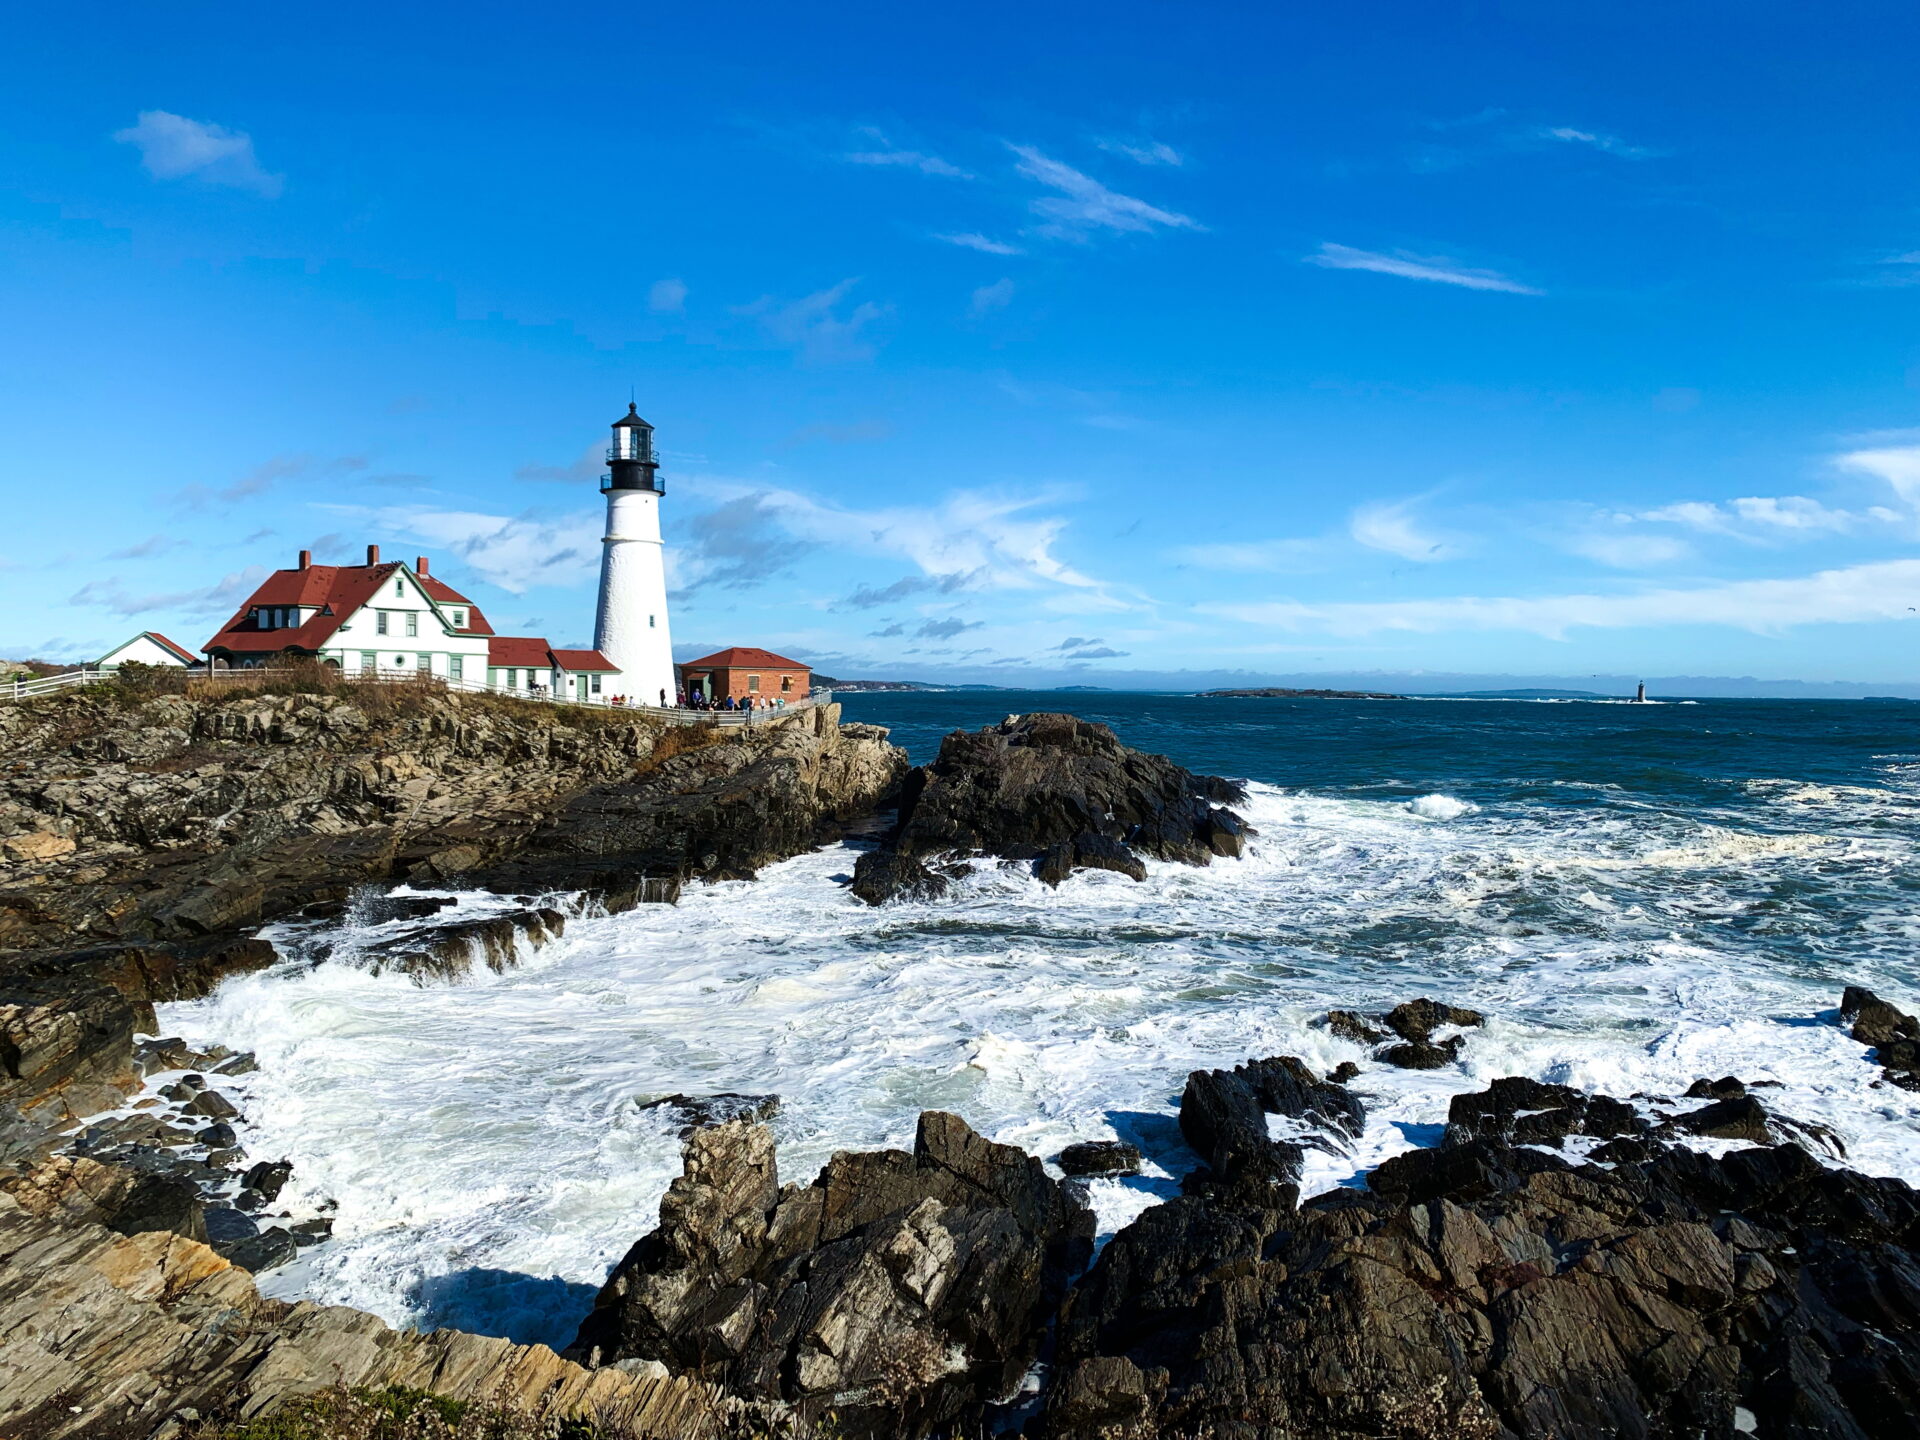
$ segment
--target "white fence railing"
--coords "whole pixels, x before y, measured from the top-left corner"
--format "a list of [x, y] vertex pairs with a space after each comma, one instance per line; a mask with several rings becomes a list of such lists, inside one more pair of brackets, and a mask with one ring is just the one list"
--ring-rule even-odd
[[81, 670], [56, 675], [31, 679], [0, 682], [0, 698], [22, 699], [50, 693], [68, 687], [102, 682], [112, 679], [111, 673], [89, 670]]
[[[531, 703], [578, 705], [635, 712], [678, 724], [709, 724], [724, 727], [739, 727], [767, 723], [831, 701], [831, 691], [818, 690], [781, 708], [735, 711], [615, 703], [605, 695], [584, 699], [550, 686], [524, 687], [420, 674], [413, 670], [392, 669], [373, 672], [343, 671], [340, 678], [357, 683], [425, 683], [454, 692], [498, 695]], [[113, 671], [82, 670], [38, 679], [0, 682], [0, 699], [25, 699], [80, 685], [114, 682]], [[191, 685], [216, 687], [230, 680], [237, 688], [259, 684], [273, 675], [271, 669], [238, 669], [190, 673]]]

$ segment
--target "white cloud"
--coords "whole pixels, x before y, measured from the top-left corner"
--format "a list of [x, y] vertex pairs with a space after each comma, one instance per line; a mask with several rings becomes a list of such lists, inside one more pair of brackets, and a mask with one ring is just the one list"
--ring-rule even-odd
[[993, 255], [1010, 256], [1026, 253], [1021, 247], [996, 240], [976, 232], [937, 234], [933, 237], [947, 243]]
[[1464, 550], [1449, 537], [1423, 531], [1413, 519], [1411, 501], [1394, 504], [1379, 503], [1362, 506], [1351, 517], [1349, 531], [1352, 538], [1361, 545], [1397, 555], [1411, 561], [1430, 563], [1458, 558]]
[[864, 126], [861, 132], [875, 141], [878, 148], [848, 153], [841, 157], [848, 162], [861, 165], [912, 169], [924, 174], [949, 178], [974, 179], [970, 173], [936, 155], [893, 146], [881, 131]]
[[251, 191], [270, 199], [281, 194], [285, 177], [267, 172], [259, 165], [250, 135], [162, 110], [141, 111], [136, 125], [114, 133], [113, 140], [134, 145], [141, 151], [143, 165], [155, 179], [174, 179], [194, 176], [207, 183]]
[[1285, 572], [1300, 573], [1324, 568], [1327, 556], [1327, 542], [1317, 539], [1291, 538], [1260, 541], [1226, 542], [1182, 547], [1173, 553], [1178, 560], [1211, 570]]
[[1628, 520], [1670, 525], [1752, 541], [1773, 541], [1847, 532], [1859, 527], [1864, 520], [1881, 518], [1872, 511], [1865, 514], [1829, 508], [1806, 496], [1742, 497], [1722, 503], [1687, 501], [1619, 517]]
[[1206, 611], [1254, 624], [1295, 631], [1318, 631], [1345, 637], [1391, 632], [1519, 631], [1561, 639], [1572, 629], [1701, 626], [1735, 628], [1770, 635], [1806, 624], [1863, 623], [1903, 619], [1920, 611], [1920, 560], [1895, 560], [1824, 571], [1801, 577], [1727, 582], [1709, 586], [1659, 589], [1623, 594], [1576, 594], [1534, 597], [1454, 597], [1407, 601], [1311, 604], [1289, 601], [1204, 606]]
[[1302, 258], [1305, 262], [1326, 268], [1367, 271], [1482, 290], [1537, 296], [1545, 292], [1491, 270], [1462, 267], [1443, 257], [1424, 257], [1403, 252], [1387, 255], [1328, 242], [1323, 244], [1317, 253]]
[[131, 593], [116, 579], [91, 581], [70, 597], [70, 604], [102, 607], [116, 615], [128, 617], [161, 612], [169, 612], [197, 617], [229, 614], [257, 589], [270, 573], [264, 566], [254, 565], [225, 576], [213, 586], [167, 592]]
[[1920, 503], [1920, 445], [1902, 445], [1858, 449], [1835, 457], [1834, 464], [1842, 470], [1868, 475], [1885, 482], [1910, 508]]
[[1004, 278], [992, 284], [977, 288], [972, 292], [969, 313], [976, 317], [1007, 306], [1013, 297], [1015, 287], [1012, 279]]
[[1028, 146], [1009, 145], [1020, 159], [1016, 169], [1024, 176], [1061, 193], [1033, 200], [1030, 209], [1045, 221], [1038, 232], [1058, 239], [1085, 240], [1093, 230], [1106, 229], [1124, 232], [1149, 232], [1158, 227], [1200, 230], [1204, 228], [1188, 216], [1156, 207], [1142, 200], [1113, 191], [1091, 177]]
[[1631, 159], [1652, 158], [1660, 153], [1654, 150], [1629, 144], [1615, 136], [1562, 126], [1544, 128], [1539, 132], [1542, 138], [1587, 146], [1620, 158]]
[[517, 596], [537, 586], [569, 587], [593, 579], [600, 563], [602, 519], [591, 510], [549, 518], [532, 513], [511, 517], [472, 512], [435, 510], [423, 507], [393, 507], [355, 511], [347, 507], [329, 507], [360, 516], [367, 524], [449, 549], [483, 579]]
[[782, 303], [767, 296], [735, 312], [758, 317], [768, 334], [782, 343], [795, 347], [809, 363], [835, 363], [871, 359], [876, 347], [860, 333], [870, 324], [888, 314], [888, 307], [862, 301], [843, 318], [833, 312], [859, 280], [852, 278], [794, 301]]
[[1692, 556], [1692, 547], [1682, 541], [1668, 535], [1652, 535], [1624, 531], [1615, 533], [1597, 532], [1576, 536], [1567, 542], [1567, 550], [1617, 569], [1641, 569], [1674, 563]]
[[671, 313], [683, 311], [689, 287], [679, 278], [664, 278], [653, 283], [649, 291], [649, 309], [657, 313]]
[[1132, 141], [1113, 138], [1095, 140], [1100, 149], [1123, 156], [1145, 166], [1163, 165], [1177, 167], [1184, 164], [1184, 155], [1166, 143], [1150, 139]]

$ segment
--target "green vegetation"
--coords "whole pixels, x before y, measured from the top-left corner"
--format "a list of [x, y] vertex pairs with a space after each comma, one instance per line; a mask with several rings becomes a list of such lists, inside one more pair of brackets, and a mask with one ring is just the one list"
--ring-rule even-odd
[[457, 1400], [410, 1387], [392, 1386], [379, 1389], [329, 1390], [293, 1402], [273, 1414], [243, 1423], [202, 1425], [193, 1440], [613, 1440], [613, 1433], [586, 1419], [540, 1419], [520, 1411], [481, 1402]]

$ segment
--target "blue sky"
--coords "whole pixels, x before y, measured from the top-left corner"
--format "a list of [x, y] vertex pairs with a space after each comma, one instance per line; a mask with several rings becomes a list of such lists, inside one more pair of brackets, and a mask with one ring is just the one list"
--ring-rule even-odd
[[88, 658], [143, 627], [198, 646], [260, 575], [310, 545], [324, 558], [425, 553], [508, 631], [589, 638], [606, 426], [635, 394], [665, 453], [676, 632], [684, 653], [740, 642], [797, 653], [835, 674], [1123, 685], [1302, 674], [1704, 675], [1920, 683], [1920, 170], [1912, 90], [1920, 12], [1898, 4], [1049, 5], [367, 6], [95, 5], [21, 12], [0, 59], [0, 655]]

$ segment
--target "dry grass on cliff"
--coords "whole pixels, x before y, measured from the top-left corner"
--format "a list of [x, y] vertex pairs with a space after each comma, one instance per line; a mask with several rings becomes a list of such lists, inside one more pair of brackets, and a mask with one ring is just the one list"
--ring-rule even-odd
[[408, 1387], [395, 1386], [381, 1389], [330, 1390], [296, 1400], [270, 1415], [240, 1424], [205, 1424], [193, 1433], [193, 1440], [614, 1440], [614, 1435], [590, 1420], [537, 1419], [523, 1412], [480, 1402], [461, 1401]]

